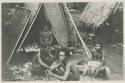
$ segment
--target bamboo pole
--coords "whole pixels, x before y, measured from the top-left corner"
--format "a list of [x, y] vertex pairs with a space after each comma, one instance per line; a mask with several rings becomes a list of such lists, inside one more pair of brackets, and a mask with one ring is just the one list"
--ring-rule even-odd
[[[13, 55], [16, 50], [16, 48], [21, 37], [23, 33], [28, 22], [31, 16], [31, 12], [26, 22], [26, 24], [25, 24], [23, 29], [18, 39], [17, 40], [16, 45], [15, 45], [13, 50], [12, 51], [10, 56], [7, 62], [7, 66], [8, 65]], [[29, 9], [28, 8], [28, 10], [29, 10]]]
[[70, 19], [73, 24], [75, 30], [78, 36], [79, 37], [82, 44], [85, 49], [86, 52], [89, 59], [91, 59], [92, 55], [87, 47], [85, 43], [82, 39], [77, 28], [74, 23], [73, 19], [69, 11], [68, 10], [67, 5], [66, 7], [66, 3], [64, 3], [64, 4], [69, 15]]
[[[37, 12], [30, 27], [29, 27], [29, 29], [24, 37], [18, 49], [20, 49], [21, 46], [21, 47], [25, 39], [25, 40], [37, 16], [39, 11], [40, 11], [40, 8], [41, 8], [41, 4], [39, 5], [40, 6], [39, 9], [37, 10]], [[12, 57], [16, 47], [18, 43], [20, 41], [18, 40], [17, 44], [16, 45], [13, 52], [11, 53], [11, 56], [9, 58], [7, 62], [7, 65], [9, 65], [9, 63]], [[28, 23], [28, 20], [24, 27], [26, 27], [26, 25]], [[21, 33], [22, 36], [23, 32]], [[29, 18], [30, 19], [31, 16]], [[20, 37], [21, 37], [21, 36]], [[20, 38], [19, 38], [20, 39]]]
[[113, 13], [114, 15], [120, 5], [120, 3], [119, 1]]

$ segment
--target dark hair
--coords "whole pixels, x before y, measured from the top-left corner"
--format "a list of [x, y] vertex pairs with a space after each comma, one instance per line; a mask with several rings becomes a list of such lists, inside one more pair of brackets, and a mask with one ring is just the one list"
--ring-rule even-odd
[[94, 47], [98, 44], [100, 44], [101, 50], [103, 47], [103, 43], [101, 41], [97, 41], [94, 43]]
[[65, 61], [69, 60], [70, 54], [70, 49], [69, 49], [66, 47], [61, 47], [60, 49], [60, 53], [61, 51], [65, 52], [65, 57], [64, 61]]

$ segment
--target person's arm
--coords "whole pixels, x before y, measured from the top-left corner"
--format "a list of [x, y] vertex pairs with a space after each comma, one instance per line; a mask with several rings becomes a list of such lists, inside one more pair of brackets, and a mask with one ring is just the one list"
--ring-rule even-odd
[[102, 51], [102, 60], [104, 60], [105, 52], [106, 51]]
[[91, 54], [92, 54], [91, 59], [91, 61], [94, 57], [95, 52], [94, 54], [95, 50], [94, 48], [91, 49], [89, 49]]
[[50, 69], [50, 67], [42, 61], [42, 60], [40, 56], [40, 50], [39, 53], [37, 55], [37, 59], [40, 64], [41, 65], [49, 69]]
[[53, 64], [52, 62], [51, 69], [52, 70], [53, 70], [60, 66], [62, 63], [58, 63], [54, 62]]
[[49, 73], [50, 75], [55, 77], [61, 80], [66, 80], [68, 77], [69, 76], [71, 63], [69, 63], [68, 65], [67, 63], [66, 70], [63, 76], [60, 76], [51, 72], [51, 70]]
[[51, 49], [53, 48], [50, 48], [49, 51], [49, 55], [51, 58], [55, 58], [54, 57], [51, 53]]

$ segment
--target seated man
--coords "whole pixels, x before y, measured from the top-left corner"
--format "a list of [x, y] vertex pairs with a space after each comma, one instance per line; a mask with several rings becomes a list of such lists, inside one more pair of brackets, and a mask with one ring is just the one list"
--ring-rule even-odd
[[92, 60], [97, 60], [95, 61], [100, 60], [104, 60], [104, 51], [101, 49], [103, 49], [103, 45], [102, 42], [98, 41], [94, 43], [94, 47], [91, 51], [92, 55]]
[[79, 74], [76, 67], [75, 68], [75, 64], [72, 62], [69, 63], [68, 61], [70, 54], [70, 50], [66, 49], [68, 48], [63, 47], [62, 49], [61, 47], [61, 51], [60, 49], [58, 60], [53, 63], [51, 67], [51, 70], [48, 71], [48, 74], [60, 80], [79, 80]]
[[54, 61], [54, 56], [49, 52], [52, 50], [48, 49], [44, 49], [42, 50], [38, 50], [36, 55], [33, 59], [32, 61], [33, 63], [33, 72], [31, 73], [36, 74], [38, 74], [43, 75], [41, 74], [46, 75], [45, 71], [47, 70], [45, 69], [52, 69], [50, 67], [52, 62]]

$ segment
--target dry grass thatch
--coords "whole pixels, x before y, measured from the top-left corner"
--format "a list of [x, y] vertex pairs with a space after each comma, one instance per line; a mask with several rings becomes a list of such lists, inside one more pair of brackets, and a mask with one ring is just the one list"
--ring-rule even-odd
[[111, 13], [115, 8], [117, 4], [116, 2], [112, 2], [104, 3], [105, 2], [101, 3], [93, 3], [91, 2], [90, 4], [89, 2], [83, 11], [81, 15], [80, 20], [88, 26], [90, 27], [90, 25], [93, 29], [93, 27], [96, 28], [98, 27], [105, 22]]

